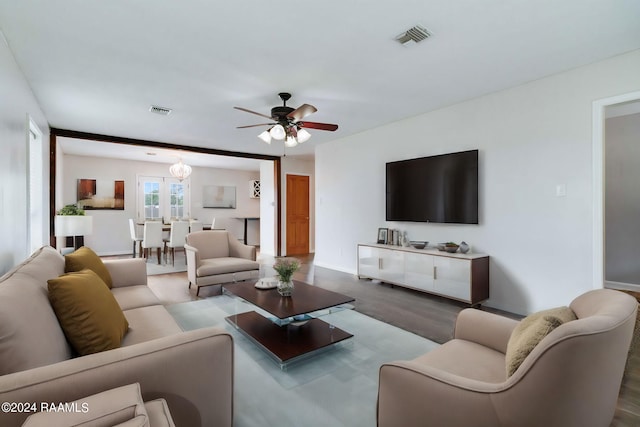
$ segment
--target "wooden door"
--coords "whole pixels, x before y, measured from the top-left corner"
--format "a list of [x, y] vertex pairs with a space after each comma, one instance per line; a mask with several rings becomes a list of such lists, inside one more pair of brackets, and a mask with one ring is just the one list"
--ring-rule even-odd
[[286, 255], [305, 254], [309, 253], [309, 233], [310, 229], [309, 222], [309, 176], [287, 175], [286, 184], [286, 192], [287, 196], [286, 207]]

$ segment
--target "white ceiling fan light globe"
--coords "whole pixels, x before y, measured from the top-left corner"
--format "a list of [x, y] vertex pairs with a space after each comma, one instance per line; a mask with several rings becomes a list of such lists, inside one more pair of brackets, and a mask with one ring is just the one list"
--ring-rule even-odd
[[258, 139], [259, 138], [263, 141], [268, 144], [270, 144], [272, 138], [270, 133], [269, 130], [266, 130], [264, 131], [258, 135]]
[[285, 139], [286, 135], [286, 134], [285, 130], [283, 126], [279, 124], [276, 124], [269, 132], [271, 136], [271, 137], [277, 140], [281, 140]]
[[286, 137], [285, 144], [288, 147], [294, 147], [299, 144], [295, 137], [294, 137], [290, 135]]
[[307, 131], [304, 129], [299, 129], [297, 132], [297, 139], [298, 143], [303, 143], [309, 140], [311, 136], [311, 134]]

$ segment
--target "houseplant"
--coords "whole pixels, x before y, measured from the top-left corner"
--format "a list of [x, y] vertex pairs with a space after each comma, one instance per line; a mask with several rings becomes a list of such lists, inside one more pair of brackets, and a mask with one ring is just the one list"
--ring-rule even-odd
[[277, 290], [281, 296], [292, 296], [294, 285], [292, 280], [292, 276], [300, 267], [300, 262], [294, 258], [282, 258], [277, 260], [273, 267], [277, 274], [278, 280]]

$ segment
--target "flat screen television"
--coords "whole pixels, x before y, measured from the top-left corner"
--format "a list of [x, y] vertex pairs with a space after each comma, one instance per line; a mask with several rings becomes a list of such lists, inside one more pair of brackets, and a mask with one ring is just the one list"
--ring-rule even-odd
[[386, 163], [386, 220], [391, 221], [478, 224], [478, 150], [460, 152]]

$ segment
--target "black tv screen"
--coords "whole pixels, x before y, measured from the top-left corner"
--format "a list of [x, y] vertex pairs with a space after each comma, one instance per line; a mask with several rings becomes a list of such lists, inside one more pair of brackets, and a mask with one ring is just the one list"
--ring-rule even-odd
[[460, 152], [386, 163], [386, 221], [401, 221], [447, 223], [478, 224], [478, 150]]

